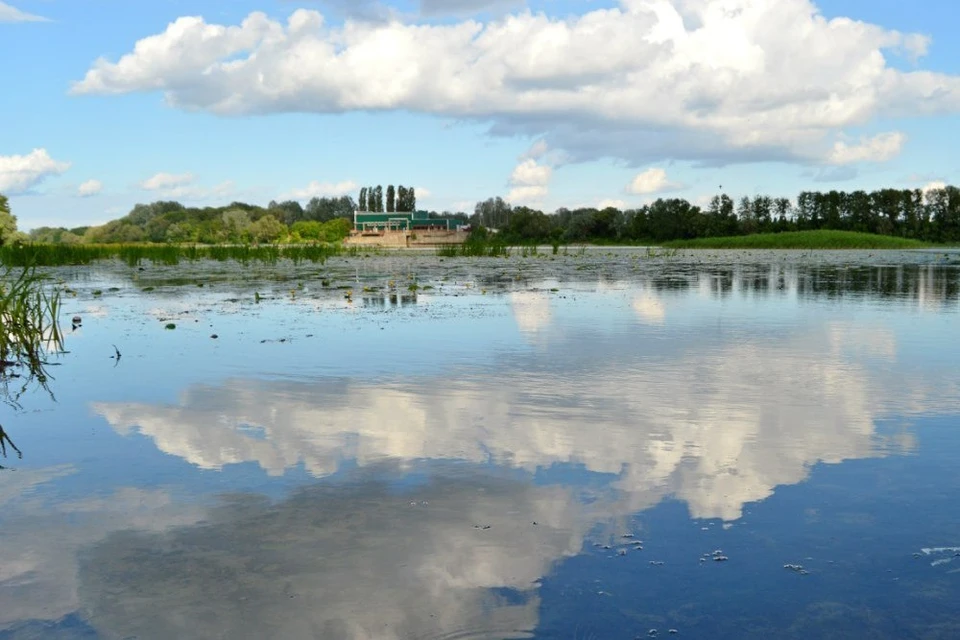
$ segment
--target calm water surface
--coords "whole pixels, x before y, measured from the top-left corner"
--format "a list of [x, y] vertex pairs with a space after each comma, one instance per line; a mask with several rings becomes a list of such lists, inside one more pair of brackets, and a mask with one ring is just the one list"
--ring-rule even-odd
[[0, 463], [0, 638], [624, 638], [960, 638], [960, 472], [960, 260], [940, 253], [695, 253], [650, 257], [639, 250], [508, 259], [443, 260], [427, 255], [338, 259], [323, 265], [245, 266], [207, 263], [138, 269], [116, 264], [55, 271], [74, 292], [64, 313], [82, 315], [83, 326], [69, 333], [50, 386], [57, 399], [38, 393], [23, 399], [23, 411], [0, 408], [0, 420], [24, 455]]

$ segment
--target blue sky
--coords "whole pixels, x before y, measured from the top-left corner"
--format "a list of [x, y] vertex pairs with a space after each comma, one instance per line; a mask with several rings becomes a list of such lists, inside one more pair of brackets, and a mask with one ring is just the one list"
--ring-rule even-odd
[[199, 205], [356, 193], [363, 184], [416, 185], [423, 208], [470, 211], [477, 200], [496, 195], [551, 211], [561, 206], [638, 205], [664, 195], [700, 200], [722, 188], [732, 195], [767, 193], [794, 197], [802, 189], [913, 187], [957, 181], [960, 129], [960, 44], [950, 38], [960, 7], [947, 0], [906, 3], [890, 0], [535, 0], [356, 0], [164, 1], [136, 3], [118, 1], [12, 0], [0, 4], [0, 50], [7, 98], [0, 105], [0, 190], [8, 195], [21, 227], [97, 224], [124, 214], [136, 203], [169, 198]]

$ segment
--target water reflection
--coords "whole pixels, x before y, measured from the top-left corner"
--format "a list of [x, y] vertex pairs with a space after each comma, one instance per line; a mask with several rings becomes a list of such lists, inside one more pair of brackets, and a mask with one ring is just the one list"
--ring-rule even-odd
[[559, 558], [579, 553], [584, 532], [575, 528], [574, 504], [568, 488], [531, 486], [528, 482], [460, 469], [434, 469], [428, 483], [402, 494], [391, 488], [398, 471], [379, 464], [350, 475], [346, 486], [311, 485], [276, 503], [255, 495], [234, 495], [207, 513], [202, 524], [163, 533], [117, 532], [85, 552], [80, 570], [81, 596], [85, 609], [97, 612], [97, 627], [140, 638], [316, 638], [527, 637], [538, 622], [537, 582]]
[[656, 355], [575, 335], [544, 350], [533, 351], [489, 372], [453, 371], [444, 376], [369, 382], [359, 379], [319, 379], [314, 382], [231, 379], [222, 385], [194, 384], [183, 391], [179, 404], [93, 403], [93, 408], [121, 434], [137, 432], [150, 437], [159, 449], [208, 470], [242, 462], [255, 462], [273, 476], [301, 463], [315, 478], [335, 474], [346, 462], [366, 466], [388, 459], [444, 459], [488, 463], [532, 471], [559, 463], [583, 465], [588, 471], [617, 475], [616, 487], [629, 496], [627, 510], [643, 509], [670, 495], [685, 501], [693, 517], [735, 520], [741, 516], [744, 504], [768, 497], [777, 485], [802, 482], [813, 464], [907, 452], [914, 447], [912, 436], [902, 431], [878, 433], [877, 422], [915, 412], [954, 411], [960, 401], [957, 382], [944, 382], [939, 371], [896, 372], [896, 342], [891, 332], [835, 322], [823, 328], [775, 338], [760, 337], [702, 350]]

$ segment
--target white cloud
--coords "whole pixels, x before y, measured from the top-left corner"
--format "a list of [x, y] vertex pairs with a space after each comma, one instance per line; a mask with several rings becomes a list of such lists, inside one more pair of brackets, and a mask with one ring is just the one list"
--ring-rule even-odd
[[670, 181], [665, 170], [661, 168], [651, 168], [636, 175], [629, 185], [626, 188], [626, 192], [637, 195], [646, 195], [681, 189], [685, 186], [680, 183]]
[[196, 178], [192, 173], [176, 174], [161, 172], [143, 181], [139, 185], [141, 189], [154, 192], [160, 197], [172, 199], [194, 201], [228, 198], [234, 192], [234, 183], [230, 181], [225, 181], [209, 188], [196, 184]]
[[69, 169], [72, 163], [57, 161], [50, 157], [46, 149], [39, 148], [26, 155], [0, 156], [0, 192], [11, 195], [25, 192], [49, 177], [59, 175]]
[[282, 200], [292, 199], [293, 200], [308, 200], [314, 197], [338, 197], [346, 195], [352, 195], [360, 188], [358, 184], [351, 180], [334, 183], [312, 181], [305, 187], [292, 190], [283, 196], [280, 196]]
[[174, 188], [190, 184], [196, 179], [191, 173], [175, 174], [160, 172], [140, 183], [140, 187], [145, 190], [157, 191]]
[[102, 182], [98, 180], [92, 179], [84, 182], [78, 187], [78, 195], [82, 197], [90, 197], [101, 193], [103, 188]]
[[616, 157], [636, 166], [675, 158], [717, 164], [774, 160], [825, 163], [865, 156], [834, 144], [838, 135], [884, 117], [960, 112], [960, 76], [920, 70], [905, 72], [887, 66], [883, 52], [895, 48], [922, 55], [927, 40], [847, 18], [825, 19], [810, 0], [621, 0], [620, 6], [562, 19], [524, 11], [486, 24], [473, 20], [428, 24], [406, 23], [396, 19], [377, 24], [348, 21], [342, 26], [326, 26], [320, 13], [298, 9], [285, 24], [254, 12], [236, 26], [209, 24], [199, 17], [180, 17], [163, 32], [143, 39], [117, 61], [98, 59], [72, 90], [75, 95], [161, 91], [173, 107], [224, 114], [250, 114], [399, 109], [491, 123], [492, 134], [541, 138], [553, 149], [566, 151], [571, 162]]
[[611, 207], [622, 210], [627, 208], [627, 204], [624, 200], [620, 199], [603, 199], [597, 204], [597, 208], [602, 210], [606, 208]]
[[921, 191], [925, 193], [929, 191], [944, 189], [947, 185], [944, 181], [936, 180], [928, 183], [921, 187]]
[[9, 22], [7, 23], [20, 22], [45, 22], [49, 20], [43, 17], [27, 13], [12, 6], [4, 2], [0, 1], [0, 23]]
[[520, 161], [513, 170], [510, 179], [511, 188], [505, 200], [515, 205], [539, 205], [548, 192], [548, 186], [552, 176], [552, 167], [537, 160], [547, 152], [546, 147], [539, 140], [530, 150], [521, 156]]
[[829, 157], [829, 161], [834, 164], [841, 165], [860, 162], [884, 162], [898, 156], [907, 137], [902, 132], [887, 132], [869, 138], [863, 137], [856, 143], [851, 145], [841, 140], [835, 143], [832, 151]]
[[427, 200], [432, 196], [432, 192], [427, 188], [417, 186], [419, 187], [414, 187], [416, 197], [418, 201], [423, 200]]

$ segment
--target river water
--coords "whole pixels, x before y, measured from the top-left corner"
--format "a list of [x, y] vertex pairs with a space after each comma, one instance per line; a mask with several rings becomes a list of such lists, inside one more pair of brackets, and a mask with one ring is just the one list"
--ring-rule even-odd
[[23, 455], [0, 463], [0, 638], [850, 638], [960, 638], [960, 472], [960, 256], [935, 252], [664, 252], [594, 251], [465, 260], [399, 253], [334, 259], [322, 265], [200, 263], [136, 268], [114, 263], [52, 271], [65, 284], [66, 352], [56, 358], [49, 390], [21, 398], [22, 409], [0, 408], [0, 420]]

